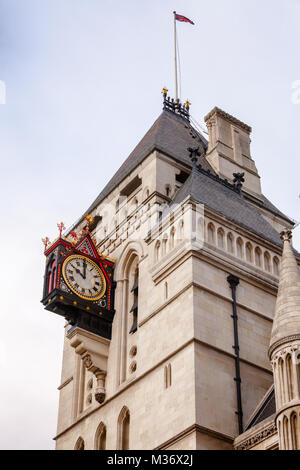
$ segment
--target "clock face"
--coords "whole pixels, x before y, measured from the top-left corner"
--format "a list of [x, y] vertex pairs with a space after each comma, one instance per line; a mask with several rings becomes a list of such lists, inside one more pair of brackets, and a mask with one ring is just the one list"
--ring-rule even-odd
[[78, 296], [86, 300], [94, 301], [100, 299], [105, 294], [106, 286], [106, 282], [103, 273], [96, 263], [85, 257], [80, 255], [72, 255], [66, 259], [63, 265], [62, 271], [64, 279], [70, 289]]

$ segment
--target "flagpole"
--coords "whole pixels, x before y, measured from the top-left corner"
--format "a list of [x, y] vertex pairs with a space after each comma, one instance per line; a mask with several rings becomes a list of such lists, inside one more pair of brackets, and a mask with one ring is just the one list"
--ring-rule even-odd
[[173, 12], [174, 16], [174, 42], [175, 60], [175, 94], [176, 102], [178, 99], [178, 86], [177, 67], [177, 41], [176, 22], [176, 11]]

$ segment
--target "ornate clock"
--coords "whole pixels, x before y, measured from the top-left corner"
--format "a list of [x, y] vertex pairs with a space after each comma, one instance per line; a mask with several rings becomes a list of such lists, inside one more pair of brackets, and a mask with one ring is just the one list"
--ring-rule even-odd
[[100, 268], [96, 263], [82, 255], [72, 255], [65, 260], [62, 267], [62, 272], [64, 280], [73, 293], [74, 293], [81, 298], [89, 301], [93, 301], [101, 299], [105, 293], [106, 285], [105, 277]]
[[101, 255], [98, 251], [89, 232], [85, 232], [79, 239], [73, 231], [74, 239], [62, 237], [60, 225], [60, 237], [49, 246], [49, 240], [45, 238], [46, 269], [44, 283], [44, 292], [42, 302], [46, 309], [65, 317], [72, 327], [77, 326], [109, 339], [111, 338], [111, 327], [114, 315], [114, 295], [115, 285], [113, 281], [114, 261]]

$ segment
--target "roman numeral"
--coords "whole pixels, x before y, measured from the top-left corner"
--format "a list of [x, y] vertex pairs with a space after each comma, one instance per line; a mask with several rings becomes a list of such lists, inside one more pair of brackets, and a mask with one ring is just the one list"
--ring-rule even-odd
[[95, 287], [93, 289], [96, 293], [98, 289], [99, 288]]
[[85, 289], [83, 288], [81, 288], [81, 292], [84, 293], [85, 293]]
[[72, 282], [76, 281], [75, 280], [73, 276], [70, 276], [70, 281]]

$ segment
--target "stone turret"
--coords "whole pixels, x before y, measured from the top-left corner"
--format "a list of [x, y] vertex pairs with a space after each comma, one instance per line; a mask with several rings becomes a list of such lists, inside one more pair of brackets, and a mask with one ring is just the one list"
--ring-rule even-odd
[[279, 437], [279, 446], [280, 450], [300, 450], [300, 273], [291, 243], [292, 235], [291, 231], [287, 230], [280, 234], [284, 244], [283, 251], [278, 294], [274, 320], [270, 344], [269, 354], [273, 369], [276, 403], [276, 421]]

